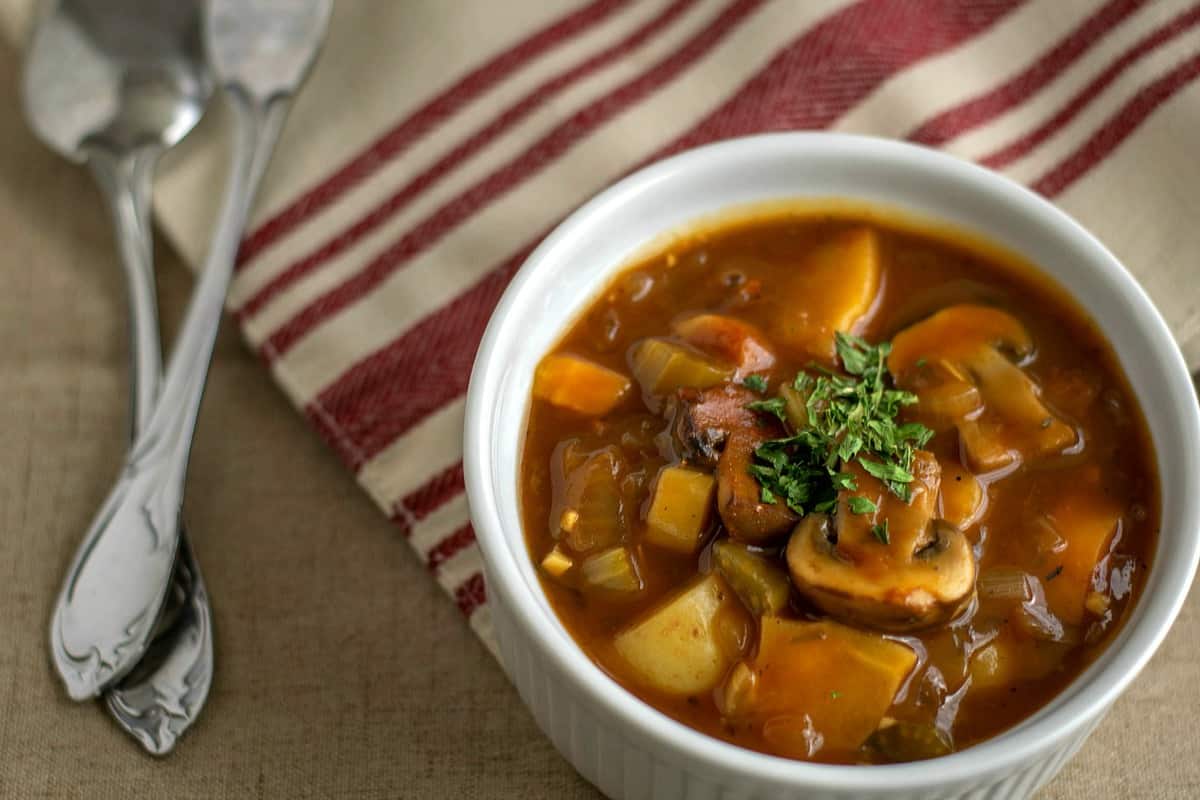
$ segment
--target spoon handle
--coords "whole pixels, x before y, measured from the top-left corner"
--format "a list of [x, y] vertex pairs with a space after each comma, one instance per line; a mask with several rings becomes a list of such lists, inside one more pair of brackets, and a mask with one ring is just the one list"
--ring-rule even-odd
[[149, 218], [149, 210], [152, 176], [161, 151], [155, 147], [145, 147], [120, 155], [99, 148], [89, 155], [88, 163], [107, 203], [114, 223], [121, 262], [125, 272], [128, 297], [130, 328], [130, 431], [132, 438], [147, 425], [162, 383], [162, 362], [155, 283], [152, 259], [152, 235]]
[[284, 97], [259, 107], [234, 86], [224, 93], [234, 110], [234, 143], [232, 164], [216, 232], [171, 358], [158, 402], [127, 456], [122, 473], [93, 522], [87, 536], [89, 546], [78, 553], [62, 589], [52, 621], [51, 639], [55, 660], [70, 696], [79, 699], [93, 696], [129, 672], [146, 651], [169, 589], [180, 538], [180, 516], [188, 458], [213, 348], [238, 247], [250, 204], [290, 105]]
[[[173, 576], [180, 611], [167, 626], [162, 618], [149, 651], [127, 677], [107, 692], [105, 699], [111, 717], [152, 754], [165, 755], [198, 715], [211, 686], [213, 655], [211, 612], [206, 587], [185, 532], [181, 530], [181, 546]], [[158, 313], [156, 309], [150, 213], [151, 179], [159, 153], [158, 148], [142, 148], [120, 157], [103, 150], [92, 153], [88, 161], [107, 201], [113, 219], [130, 297], [130, 436], [133, 441], [147, 425], [163, 381]]]
[[[152, 176], [162, 149], [152, 144], [126, 152], [120, 153], [101, 147], [90, 149], [87, 161], [111, 215], [127, 289], [130, 347], [129, 435], [134, 441], [148, 424], [162, 384], [162, 360], [152, 250], [152, 231], [149, 217]], [[99, 687], [82, 686], [78, 677], [97, 661], [93, 650], [72, 648], [60, 622], [64, 609], [56, 605], [51, 631], [51, 651], [55, 664], [73, 700], [85, 700], [98, 693]], [[85, 613], [66, 616], [66, 621], [82, 626], [102, 624], [107, 609], [102, 601], [81, 608]], [[75, 554], [67, 579], [79, 568], [95, 545], [100, 529], [94, 524], [88, 531]]]

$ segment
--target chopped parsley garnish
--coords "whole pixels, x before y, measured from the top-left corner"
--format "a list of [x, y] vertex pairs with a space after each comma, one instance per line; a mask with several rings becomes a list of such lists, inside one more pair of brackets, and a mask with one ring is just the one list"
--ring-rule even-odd
[[890, 543], [889, 525], [886, 517], [881, 524], [872, 525], [871, 531], [872, 535], [881, 543], [885, 545]]
[[762, 375], [752, 374], [747, 376], [742, 380], [742, 384], [753, 391], [761, 394], [766, 392], [768, 387], [766, 379]]
[[855, 495], [848, 497], [848, 507], [851, 512], [858, 515], [872, 513], [878, 510], [877, 505], [868, 498]]
[[755, 401], [745, 404], [748, 409], [764, 413], [772, 414], [782, 421], [786, 421], [785, 410], [785, 401], [781, 396], [768, 399]]
[[[913, 451], [927, 444], [934, 432], [920, 423], [899, 424], [896, 419], [902, 407], [916, 402], [916, 395], [893, 388], [886, 364], [891, 343], [869, 344], [857, 336], [838, 332], [834, 341], [845, 375], [815, 364], [797, 375], [792, 386], [805, 397], [808, 425], [786, 437], [765, 442], [755, 450], [756, 461], [749, 470], [760, 483], [762, 502], [773, 503], [780, 499], [798, 514], [832, 511], [836, 506], [838, 490], [856, 490], [853, 475], [844, 471], [842, 466], [855, 461], [864, 471], [882, 481], [891, 493], [907, 503], [911, 497]], [[747, 404], [750, 409], [772, 414], [786, 422], [782, 396]], [[873, 502], [857, 496], [849, 501], [853, 513], [868, 513], [877, 509]]]

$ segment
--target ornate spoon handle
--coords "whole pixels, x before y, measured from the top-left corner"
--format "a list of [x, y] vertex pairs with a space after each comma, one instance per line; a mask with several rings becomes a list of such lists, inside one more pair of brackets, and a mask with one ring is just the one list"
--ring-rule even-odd
[[215, 236], [168, 367], [161, 396], [127, 456], [121, 475], [97, 515], [60, 594], [51, 624], [51, 644], [57, 666], [71, 696], [78, 699], [94, 696], [128, 673], [146, 652], [169, 589], [180, 538], [180, 516], [188, 458], [224, 301], [249, 206], [286, 116], [289, 100], [283, 96], [259, 106], [236, 87], [228, 87], [225, 95], [234, 110], [234, 147], [230, 174]]

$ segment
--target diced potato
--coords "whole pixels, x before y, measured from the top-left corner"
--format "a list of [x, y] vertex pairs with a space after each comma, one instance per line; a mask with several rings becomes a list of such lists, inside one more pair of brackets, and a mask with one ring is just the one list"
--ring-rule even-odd
[[784, 401], [784, 415], [792, 431], [801, 431], [808, 426], [809, 419], [807, 403], [807, 397], [801, 392], [797, 390], [790, 384], [785, 384], [780, 387], [779, 393]]
[[567, 354], [556, 354], [545, 357], [537, 368], [534, 379], [533, 394], [555, 405], [593, 416], [600, 416], [612, 410], [623, 398], [631, 386], [631, 381], [627, 376], [578, 356]]
[[559, 547], [555, 546], [542, 560], [541, 565], [542, 569], [555, 578], [562, 578], [565, 574], [571, 570], [574, 565], [574, 560], [569, 556]]
[[642, 340], [634, 347], [631, 358], [633, 374], [645, 392], [654, 395], [669, 394], [682, 387], [707, 388], [729, 381], [733, 374], [733, 370], [713, 363], [700, 354], [682, 345], [660, 339], [651, 338]]
[[753, 553], [745, 546], [729, 540], [721, 540], [713, 546], [713, 561], [716, 568], [734, 590], [747, 609], [756, 617], [778, 614], [788, 606], [791, 585], [786, 570], [761, 555]]
[[1083, 618], [1087, 596], [1093, 589], [1093, 576], [1098, 565], [1106, 555], [1121, 522], [1121, 508], [1101, 491], [1089, 486], [1061, 498], [1049, 515], [1052, 524], [1066, 543], [1066, 548], [1054, 557], [1062, 568], [1053, 578], [1045, 581], [1044, 586], [1047, 603], [1056, 616], [1068, 623], [1079, 624]]
[[[553, 518], [550, 523], [558, 532], [558, 538], [575, 553], [583, 554], [620, 543], [625, 530], [625, 521], [617, 475], [620, 460], [615, 450], [607, 448], [588, 455], [578, 466], [564, 474], [561, 479], [565, 484], [562, 492], [563, 502], [552, 510]], [[562, 454], [562, 471], [567, 469], [568, 454], [565, 450]]]
[[641, 589], [643, 584], [630, 551], [624, 547], [618, 546], [607, 549], [589, 557], [582, 563], [581, 568], [585, 582], [591, 586], [621, 592], [635, 592]]
[[1005, 633], [972, 654], [969, 667], [972, 690], [978, 690], [1010, 687], [1021, 682], [1038, 680], [1050, 674], [1062, 663], [1062, 658], [1072, 649], [1068, 645], [1037, 641], [1020, 642], [1010, 634]]
[[861, 227], [842, 232], [810, 253], [797, 267], [779, 302], [779, 312], [776, 317], [776, 333], [783, 342], [803, 355], [829, 363], [835, 359], [834, 333], [838, 331], [855, 332], [874, 306], [881, 282], [881, 256], [878, 236], [871, 228]]
[[986, 509], [987, 495], [980, 481], [960, 464], [953, 461], [943, 461], [942, 466], [942, 478], [940, 487], [939, 512], [941, 517], [949, 521], [962, 530], [966, 530], [976, 523], [983, 515]]
[[709, 522], [717, 482], [713, 475], [683, 466], [666, 466], [659, 471], [646, 519], [647, 527], [644, 540], [654, 545], [686, 554], [694, 553], [698, 549]]
[[674, 695], [688, 695], [707, 691], [714, 688], [739, 654], [722, 633], [721, 615], [743, 614], [732, 593], [718, 575], [711, 574], [697, 580], [683, 591], [616, 635], [615, 648], [645, 685], [656, 690]]
[[752, 666], [757, 678], [749, 699], [741, 704], [763, 727], [764, 738], [780, 755], [809, 758], [819, 750], [834, 756], [854, 753], [877, 728], [894, 701], [896, 693], [917, 662], [916, 654], [904, 645], [830, 621], [808, 622], [767, 616], [761, 620], [759, 649]]
[[775, 363], [775, 357], [761, 333], [751, 324], [735, 318], [716, 314], [700, 314], [678, 321], [674, 326], [675, 333], [690, 344], [736, 367], [735, 378], [739, 379], [756, 372], [768, 371]]

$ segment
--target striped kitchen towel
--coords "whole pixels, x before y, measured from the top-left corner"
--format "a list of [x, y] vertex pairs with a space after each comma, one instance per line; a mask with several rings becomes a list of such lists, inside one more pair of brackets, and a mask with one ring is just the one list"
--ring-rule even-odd
[[[1200, 290], [1195, 259], [1200, 250], [1200, 5], [1176, 0], [818, 0], [672, 0], [632, 3], [604, 0], [568, 4], [529, 0], [337, 4], [327, 47], [288, 124], [244, 244], [228, 308], [283, 390], [397, 527], [490, 646], [486, 593], [464, 495], [460, 437], [468, 375], [479, 337], [501, 291], [525, 257], [556, 222], [604, 186], [650, 160], [718, 139], [767, 131], [822, 128], [918, 141], [999, 170], [1056, 202], [1106, 242], [1136, 275], [1162, 309], [1194, 367], [1200, 364]], [[162, 228], [192, 264], [200, 262], [226, 163], [220, 112], [211, 115], [164, 169], [156, 209]], [[7, 12], [8, 28], [19, 32], [19, 14]]]

